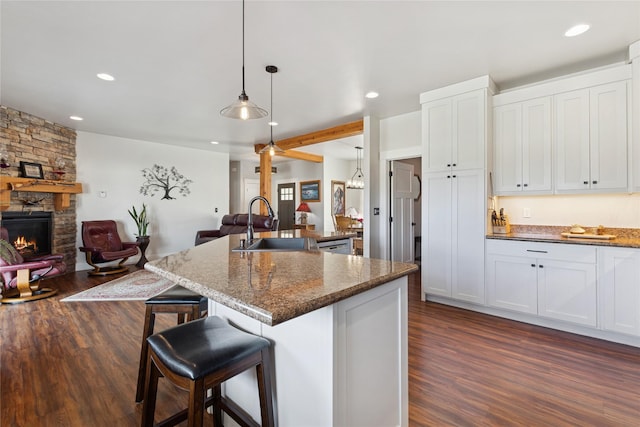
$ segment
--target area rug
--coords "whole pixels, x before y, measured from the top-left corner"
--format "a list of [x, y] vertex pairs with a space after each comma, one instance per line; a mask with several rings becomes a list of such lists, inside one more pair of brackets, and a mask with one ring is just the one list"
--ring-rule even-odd
[[125, 276], [105, 283], [65, 298], [60, 301], [64, 302], [93, 301], [120, 301], [145, 300], [160, 293], [174, 285], [171, 281], [146, 270], [139, 270]]

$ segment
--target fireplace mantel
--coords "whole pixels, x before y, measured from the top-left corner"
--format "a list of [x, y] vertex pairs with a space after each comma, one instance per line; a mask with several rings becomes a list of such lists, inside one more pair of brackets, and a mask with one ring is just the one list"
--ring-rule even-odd
[[54, 206], [56, 211], [60, 211], [66, 209], [70, 206], [70, 194], [75, 194], [82, 193], [82, 183], [60, 181], [6, 176], [0, 176], [0, 211], [5, 211], [10, 207], [11, 195], [11, 191], [29, 192], [50, 193], [54, 193]]

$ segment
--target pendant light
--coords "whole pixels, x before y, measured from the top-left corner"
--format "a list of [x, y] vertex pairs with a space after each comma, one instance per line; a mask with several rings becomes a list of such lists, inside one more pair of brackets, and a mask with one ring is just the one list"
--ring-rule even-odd
[[273, 140], [273, 128], [276, 124], [273, 120], [273, 74], [278, 72], [278, 68], [272, 65], [266, 66], [266, 70], [271, 76], [271, 98], [270, 113], [271, 115], [269, 124], [270, 126], [270, 141], [268, 145], [267, 145], [258, 152], [261, 154], [268, 151], [271, 157], [278, 153], [282, 153], [286, 150], [283, 150], [276, 145]]
[[356, 170], [352, 177], [347, 183], [346, 187], [350, 189], [364, 189], [364, 175], [362, 171], [361, 166], [362, 153], [363, 147], [356, 146]]
[[244, 16], [245, 14], [245, 4], [244, 0], [242, 2], [242, 91], [238, 98], [238, 100], [221, 110], [220, 113], [223, 117], [245, 120], [262, 118], [267, 116], [268, 112], [250, 101], [245, 91], [245, 52], [244, 44], [245, 22]]

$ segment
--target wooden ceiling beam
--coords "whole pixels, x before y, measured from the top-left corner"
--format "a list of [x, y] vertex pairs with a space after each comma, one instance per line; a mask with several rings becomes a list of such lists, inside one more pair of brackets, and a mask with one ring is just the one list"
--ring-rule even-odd
[[[298, 136], [284, 139], [277, 142], [276, 145], [283, 150], [290, 150], [329, 141], [343, 138], [362, 134], [364, 129], [364, 121], [362, 119], [356, 121], [344, 124]], [[257, 144], [254, 147], [257, 154], [266, 144]]]
[[[288, 150], [281, 153], [276, 153], [275, 155], [294, 159], [308, 161], [318, 163], [323, 163], [323, 156], [299, 151], [292, 150]], [[260, 151], [267, 144], [257, 145], [258, 151]]]

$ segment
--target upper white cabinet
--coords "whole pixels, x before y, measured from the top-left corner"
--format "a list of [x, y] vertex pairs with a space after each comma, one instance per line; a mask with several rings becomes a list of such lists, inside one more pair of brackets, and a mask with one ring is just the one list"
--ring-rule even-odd
[[423, 136], [426, 151], [423, 161], [426, 165], [425, 172], [485, 168], [486, 118], [487, 93], [486, 89], [480, 89], [454, 96], [436, 100], [422, 104]]
[[603, 329], [632, 335], [640, 336], [640, 250], [627, 248], [599, 248], [598, 258], [599, 262], [599, 281], [600, 303]]
[[627, 152], [627, 82], [621, 81], [555, 95], [554, 100], [555, 108], [556, 168], [556, 191], [561, 192], [573, 193], [586, 191], [609, 192], [626, 191], [628, 183]]
[[552, 182], [551, 97], [541, 98], [499, 106], [494, 109], [494, 152], [495, 156], [493, 182], [495, 195], [517, 195], [525, 192], [533, 194], [552, 194]]

